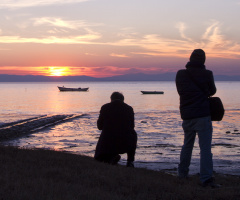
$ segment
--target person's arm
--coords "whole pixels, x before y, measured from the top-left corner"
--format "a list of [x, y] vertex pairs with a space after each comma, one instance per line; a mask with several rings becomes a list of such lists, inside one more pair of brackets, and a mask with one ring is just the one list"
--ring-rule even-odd
[[179, 96], [182, 91], [184, 87], [185, 89], [185, 84], [183, 80], [185, 80], [185, 78], [184, 74], [186, 74], [185, 70], [179, 70], [176, 75], [175, 79], [175, 83], [178, 94], [179, 94]]
[[99, 130], [102, 130], [103, 128], [103, 108], [101, 108], [98, 120], [97, 121], [97, 126]]
[[213, 96], [216, 92], [217, 91], [214, 81], [213, 73], [210, 71], [210, 80], [208, 85], [209, 89], [209, 96]]
[[135, 125], [134, 112], [132, 107], [131, 112], [131, 119], [130, 117], [131, 121], [131, 128], [134, 129]]

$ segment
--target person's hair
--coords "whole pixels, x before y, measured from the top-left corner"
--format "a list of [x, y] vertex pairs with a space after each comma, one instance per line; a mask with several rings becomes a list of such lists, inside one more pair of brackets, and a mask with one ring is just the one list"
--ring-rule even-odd
[[113, 92], [110, 98], [112, 100], [110, 101], [119, 100], [124, 101], [124, 97], [122, 93], [118, 92]]
[[204, 64], [206, 59], [206, 57], [205, 52], [201, 49], [195, 49], [192, 53], [190, 57], [190, 61], [193, 62], [198, 62], [202, 64]]

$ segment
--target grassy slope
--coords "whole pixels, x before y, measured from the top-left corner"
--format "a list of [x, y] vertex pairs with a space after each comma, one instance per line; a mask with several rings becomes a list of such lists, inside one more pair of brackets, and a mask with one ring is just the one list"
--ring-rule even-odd
[[179, 180], [175, 177], [164, 173], [143, 169], [134, 169], [123, 166], [113, 166], [97, 162], [91, 158], [82, 156], [59, 152], [44, 150], [34, 150], [18, 149], [10, 147], [0, 147], [0, 199], [12, 199], [16, 200], [21, 199], [48, 200], [55, 200], [68, 199], [70, 200], [79, 199], [83, 200], [88, 199], [103, 199], [105, 200], [112, 199], [116, 200], [121, 199], [125, 200], [132, 199], [185, 199], [240, 199], [240, 181], [239, 177], [233, 176], [225, 176], [217, 175], [216, 180], [224, 186], [219, 189], [202, 188], [198, 184], [198, 177], [191, 177], [189, 181], [185, 181]]

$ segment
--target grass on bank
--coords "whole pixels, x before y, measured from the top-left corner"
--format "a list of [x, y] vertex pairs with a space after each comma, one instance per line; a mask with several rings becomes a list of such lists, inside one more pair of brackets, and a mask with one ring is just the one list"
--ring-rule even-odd
[[21, 199], [28, 200], [90, 200], [94, 199], [115, 200], [129, 200], [135, 199], [139, 200], [176, 199], [206, 199], [240, 199], [240, 180], [238, 176], [234, 176], [216, 175], [217, 182], [223, 185], [220, 189], [201, 188], [198, 184], [198, 176], [193, 176], [187, 181], [183, 181], [174, 176], [160, 172], [137, 168], [127, 168], [124, 166], [113, 166], [95, 161], [93, 158], [61, 152], [45, 150], [34, 150], [20, 149], [12, 147], [4, 147], [0, 146], [0, 199], [5, 200], [12, 199], [16, 200]]

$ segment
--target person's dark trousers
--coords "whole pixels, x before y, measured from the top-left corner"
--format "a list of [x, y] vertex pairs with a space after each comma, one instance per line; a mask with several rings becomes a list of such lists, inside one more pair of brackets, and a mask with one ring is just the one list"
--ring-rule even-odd
[[104, 154], [102, 155], [94, 158], [97, 160], [101, 162], [110, 163], [111, 161], [114, 157], [115, 156], [117, 155], [108, 154]]
[[128, 146], [127, 156], [127, 160], [128, 162], [132, 162], [135, 161], [135, 155], [136, 151], [137, 143], [138, 138], [136, 133], [134, 129], [134, 135], [133, 133], [132, 137], [130, 141], [130, 144]]
[[135, 160], [135, 156], [136, 148], [133, 149], [127, 152], [127, 161], [129, 162], [133, 162]]
[[[113, 154], [115, 155], [111, 154], [105, 154], [97, 157], [94, 158], [97, 160], [101, 162], [110, 163], [111, 163], [112, 159], [119, 154]], [[136, 148], [134, 148], [130, 150], [127, 152], [127, 161], [129, 162], [133, 162], [135, 160], [135, 156]]]
[[178, 176], [181, 177], [186, 177], [188, 176], [189, 168], [191, 160], [192, 152], [196, 135], [198, 132], [200, 151], [200, 181], [203, 183], [211, 178], [212, 178], [213, 170], [213, 165], [211, 149], [212, 135], [212, 130], [213, 132], [211, 118], [210, 116], [207, 117], [197, 118], [189, 120], [184, 120], [182, 126], [183, 126], [184, 134], [184, 144], [182, 147], [180, 158], [180, 163], [178, 167]]

